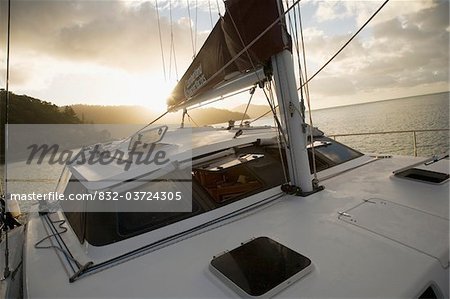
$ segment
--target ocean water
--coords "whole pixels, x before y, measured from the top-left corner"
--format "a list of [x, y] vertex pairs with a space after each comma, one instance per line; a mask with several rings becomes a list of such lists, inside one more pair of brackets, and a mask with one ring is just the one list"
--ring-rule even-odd
[[[450, 92], [418, 96], [399, 99], [332, 108], [312, 111], [313, 125], [321, 130], [327, 135], [411, 130], [438, 129], [449, 129], [449, 102]], [[413, 133], [402, 133], [398, 134], [340, 137], [336, 137], [336, 140], [365, 153], [393, 154], [398, 155], [414, 155], [413, 138]], [[416, 137], [417, 155], [426, 157], [443, 153], [449, 150], [449, 131], [440, 132], [417, 132]], [[268, 125], [273, 124], [273, 118], [266, 117], [253, 124], [258, 125]]]
[[[312, 112], [314, 126], [317, 126], [328, 135], [368, 132], [378, 132], [435, 129], [449, 129], [449, 92], [437, 94], [404, 98], [400, 99], [319, 110]], [[400, 134], [378, 135], [343, 137], [338, 137], [337, 140], [363, 152], [380, 153], [403, 155], [413, 155], [413, 133], [402, 133]], [[449, 131], [416, 133], [417, 149], [417, 156], [431, 156], [449, 151]]]
[[[313, 124], [323, 131], [326, 135], [393, 131], [404, 130], [449, 129], [449, 93], [436, 94], [341, 107], [318, 110], [312, 112]], [[19, 164], [14, 167], [8, 167], [8, 192], [27, 193], [43, 193], [54, 191], [56, 184], [62, 169], [60, 165], [49, 165], [45, 163], [38, 166], [26, 166]], [[338, 137], [337, 140], [349, 146], [366, 153], [394, 154], [399, 155], [413, 155], [413, 138], [412, 133], [401, 133], [403, 134]], [[441, 132], [429, 132], [417, 133], [417, 151], [419, 156], [431, 156], [449, 151], [449, 131]], [[273, 124], [273, 119], [269, 116], [258, 121], [255, 125], [266, 124]], [[4, 168], [0, 166], [0, 175], [4, 174]]]

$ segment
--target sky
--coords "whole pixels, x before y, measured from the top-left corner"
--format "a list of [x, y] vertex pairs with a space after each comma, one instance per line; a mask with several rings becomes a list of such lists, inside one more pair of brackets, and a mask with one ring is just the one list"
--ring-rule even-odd
[[[96, 105], [141, 105], [160, 112], [165, 110], [166, 97], [187, 68], [224, 8], [222, 0], [168, 0], [132, 1], [110, 0], [95, 1], [77, 0], [44, 1], [38, 0], [13, 0], [11, 9], [10, 90], [18, 94], [24, 94], [52, 102], [60, 106], [80, 103]], [[311, 104], [314, 109], [438, 92], [449, 90], [449, 1], [419, 0], [391, 0], [355, 40], [310, 83]], [[308, 75], [313, 74], [347, 41], [384, 1], [333, 1], [301, 0], [300, 5], [302, 16]], [[0, 0], [0, 87], [4, 89], [6, 70], [6, 0]], [[215, 107], [234, 107], [248, 101], [248, 94], [219, 104]], [[259, 92], [252, 103], [262, 104], [266, 101]], [[290, 3], [294, 0], [283, 0]]]

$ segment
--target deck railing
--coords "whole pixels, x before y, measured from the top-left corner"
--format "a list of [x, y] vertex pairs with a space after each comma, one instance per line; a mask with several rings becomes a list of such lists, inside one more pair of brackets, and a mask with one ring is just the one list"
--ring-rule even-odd
[[414, 154], [417, 158], [417, 133], [426, 132], [442, 132], [447, 131], [447, 133], [450, 129], [446, 128], [448, 129], [434, 129], [412, 130], [398, 130], [394, 131], [372, 132], [356, 133], [342, 134], [337, 134], [327, 135], [327, 136], [336, 140], [337, 136], [338, 137], [361, 136], [374, 135], [397, 134], [403, 134], [408, 133], [412, 134], [413, 148]]

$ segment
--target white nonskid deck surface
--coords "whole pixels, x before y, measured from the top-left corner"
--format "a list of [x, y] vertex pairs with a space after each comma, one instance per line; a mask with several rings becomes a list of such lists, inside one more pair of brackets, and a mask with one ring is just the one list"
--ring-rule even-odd
[[[242, 242], [258, 236], [268, 236], [310, 258], [315, 266], [314, 271], [277, 295], [281, 298], [311, 297], [316, 298], [383, 298], [415, 298], [433, 281], [442, 287], [441, 292], [448, 298], [448, 266], [445, 270], [437, 259], [394, 241], [347, 222], [338, 219], [338, 213], [354, 207], [365, 199], [376, 198], [407, 206], [448, 220], [449, 202], [449, 184], [434, 185], [392, 178], [392, 171], [417, 162], [415, 158], [395, 157], [376, 161], [324, 181], [325, 190], [306, 198], [290, 196], [285, 196], [270, 206], [249, 216], [108, 269], [70, 284], [66, 273], [54, 250], [35, 250], [32, 245], [39, 239], [36, 232], [42, 224], [40, 218], [33, 218], [30, 224], [26, 251], [27, 294], [33, 298], [53, 297], [164, 298], [221, 298], [238, 297], [235, 293], [216, 278], [208, 269], [212, 257], [218, 253], [234, 248]], [[429, 166], [433, 168], [448, 168], [448, 159]]]

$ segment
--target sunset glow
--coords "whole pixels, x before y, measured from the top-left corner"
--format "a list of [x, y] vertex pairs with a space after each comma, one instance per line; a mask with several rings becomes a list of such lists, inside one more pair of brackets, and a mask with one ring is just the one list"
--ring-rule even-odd
[[[223, 2], [218, 8], [207, 1], [198, 1], [198, 10], [192, 6], [190, 21], [185, 1], [172, 1], [172, 24], [170, 20], [169, 1], [158, 1], [161, 33], [158, 29], [158, 19], [154, 1], [74, 1], [12, 1], [11, 40], [11, 71], [10, 90], [19, 94], [25, 94], [62, 105], [81, 103], [95, 105], [141, 105], [158, 112], [166, 110], [166, 100], [177, 81], [183, 74], [217, 19], [219, 10], [223, 14]], [[448, 1], [415, 1], [391, 1], [358, 38], [319, 75], [312, 81], [310, 86], [313, 108], [320, 108], [449, 90], [448, 62], [449, 26]], [[303, 1], [302, 6], [306, 52], [309, 74], [313, 74], [369, 17], [383, 1]], [[1, 31], [0, 85], [5, 86], [6, 1], [1, 1], [0, 13]], [[233, 107], [248, 100], [247, 95], [227, 103]], [[264, 99], [256, 97], [257, 103], [263, 103]], [[163, 42], [161, 53], [160, 34]], [[198, 19], [194, 15], [194, 11], [198, 11]], [[222, 102], [218, 107], [227, 106]]]

